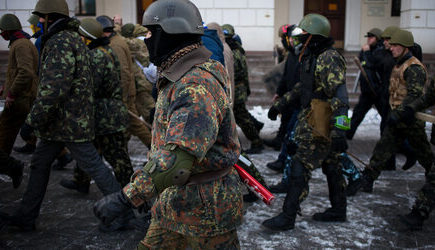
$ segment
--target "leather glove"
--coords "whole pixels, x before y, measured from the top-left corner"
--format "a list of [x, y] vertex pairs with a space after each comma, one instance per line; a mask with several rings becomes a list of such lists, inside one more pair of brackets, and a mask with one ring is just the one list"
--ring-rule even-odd
[[388, 126], [396, 126], [401, 120], [402, 119], [398, 111], [397, 110], [393, 110], [391, 111], [390, 112], [388, 116], [387, 123]]
[[279, 113], [279, 111], [276, 107], [272, 106], [271, 106], [268, 112], [268, 118], [271, 120], [276, 120]]
[[415, 115], [415, 111], [409, 106], [405, 106], [401, 116], [401, 122], [402, 120], [405, 124], [409, 125], [415, 122], [416, 120]]
[[112, 221], [126, 213], [132, 206], [125, 195], [122, 190], [111, 194], [104, 197], [95, 203], [93, 211], [96, 217], [105, 225], [110, 225]]
[[295, 153], [296, 155], [297, 148], [298, 150], [298, 145], [296, 144], [294, 140], [288, 139], [290, 140], [286, 140], [286, 146], [288, 155], [293, 156]]
[[348, 148], [348, 146], [345, 135], [345, 130], [335, 129], [331, 131], [331, 151], [339, 153], [345, 152]]

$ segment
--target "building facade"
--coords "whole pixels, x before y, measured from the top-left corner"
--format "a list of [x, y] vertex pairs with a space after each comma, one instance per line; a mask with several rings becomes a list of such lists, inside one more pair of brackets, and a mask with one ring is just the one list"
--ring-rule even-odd
[[[391, 25], [395, 25], [412, 32], [417, 43], [421, 45], [424, 53], [435, 53], [435, 0], [429, 0], [236, 0], [192, 0], [198, 7], [203, 17], [205, 23], [214, 22], [221, 24], [231, 23], [242, 39], [244, 48], [248, 51], [271, 51], [274, 45], [280, 43], [277, 33], [279, 27], [283, 24], [297, 24], [305, 14], [315, 12], [327, 16], [331, 23], [332, 29], [331, 34], [336, 41], [336, 47], [343, 48], [349, 51], [358, 51], [365, 41], [364, 34], [373, 27], [383, 29]], [[109, 16], [120, 14], [123, 18], [124, 23], [135, 23], [140, 22], [143, 12], [154, 0], [67, 0], [70, 10], [70, 14], [79, 18], [105, 14]], [[18, 16], [27, 32], [31, 33], [27, 20], [38, 0], [0, 0], [0, 15], [7, 13], [12, 13]], [[0, 50], [7, 50], [7, 42], [1, 39]]]

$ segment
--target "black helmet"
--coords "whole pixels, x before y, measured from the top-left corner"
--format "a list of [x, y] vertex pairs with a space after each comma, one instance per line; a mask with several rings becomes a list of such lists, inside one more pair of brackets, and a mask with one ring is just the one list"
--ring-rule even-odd
[[97, 21], [102, 25], [104, 32], [112, 32], [114, 27], [114, 23], [112, 19], [106, 15], [101, 15], [96, 18]]
[[191, 2], [187, 0], [158, 0], [160, 1], [153, 2], [146, 10], [143, 16], [142, 26], [146, 26], [157, 25], [161, 27], [163, 31], [169, 34], [195, 34], [202, 35], [204, 32], [202, 19], [198, 8]]

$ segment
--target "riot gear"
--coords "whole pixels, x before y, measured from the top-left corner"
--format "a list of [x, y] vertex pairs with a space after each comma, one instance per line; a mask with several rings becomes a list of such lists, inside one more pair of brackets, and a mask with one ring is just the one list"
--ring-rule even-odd
[[329, 37], [330, 31], [330, 24], [327, 18], [319, 14], [308, 14], [301, 20], [298, 26], [299, 27], [307, 32], [312, 35], [319, 35], [325, 37]]

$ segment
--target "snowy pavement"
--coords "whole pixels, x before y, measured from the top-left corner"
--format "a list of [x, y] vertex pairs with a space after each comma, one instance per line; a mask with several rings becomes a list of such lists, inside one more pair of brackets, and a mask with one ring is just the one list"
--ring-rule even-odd
[[[397, 215], [407, 213], [413, 202], [416, 192], [424, 183], [424, 173], [421, 167], [417, 166], [405, 172], [399, 168], [404, 162], [404, 158], [399, 155], [397, 161], [398, 170], [384, 172], [376, 183], [372, 194], [360, 193], [348, 199], [347, 221], [342, 223], [323, 223], [314, 221], [310, 218], [314, 213], [322, 211], [329, 206], [326, 180], [320, 169], [313, 171], [308, 198], [301, 204], [302, 216], [297, 217], [295, 229], [274, 234], [264, 231], [261, 227], [262, 221], [280, 213], [285, 194], [278, 194], [274, 203], [270, 207], [260, 201], [250, 204], [245, 204], [246, 210], [242, 224], [237, 228], [242, 249], [343, 249], [347, 248], [400, 249], [435, 249], [435, 221], [434, 214], [425, 224], [422, 232], [403, 232], [397, 220]], [[92, 213], [92, 204], [102, 196], [94, 184], [89, 195], [82, 195], [62, 188], [58, 184], [61, 178], [71, 178], [73, 162], [63, 171], [52, 171], [50, 181], [39, 219], [36, 232], [21, 233], [6, 229], [0, 230], [0, 249], [133, 249], [144, 235], [138, 231], [128, 231], [112, 233], [100, 233], [97, 228], [98, 222]], [[371, 110], [359, 128], [353, 140], [349, 142], [349, 151], [367, 163], [376, 142], [379, 138], [379, 117], [374, 110]], [[0, 176], [0, 210], [11, 212], [18, 204], [26, 185], [28, 174], [28, 168], [26, 168], [24, 184], [17, 190], [12, 189], [9, 177]], [[276, 159], [279, 153], [267, 147], [261, 154], [249, 156], [270, 185], [280, 181], [281, 175], [267, 168], [265, 164]], [[270, 121], [267, 117], [267, 110], [255, 105], [250, 111], [256, 118], [266, 124], [260, 134], [262, 138], [273, 138], [279, 126], [279, 121]], [[145, 162], [147, 150], [135, 137], [129, 143], [130, 156], [136, 169]], [[13, 153], [13, 155], [29, 164], [30, 156]], [[244, 136], [240, 134], [243, 148], [249, 148], [249, 143]], [[17, 140], [16, 145], [22, 145], [22, 140]], [[363, 168], [362, 164], [355, 162], [358, 167]]]

